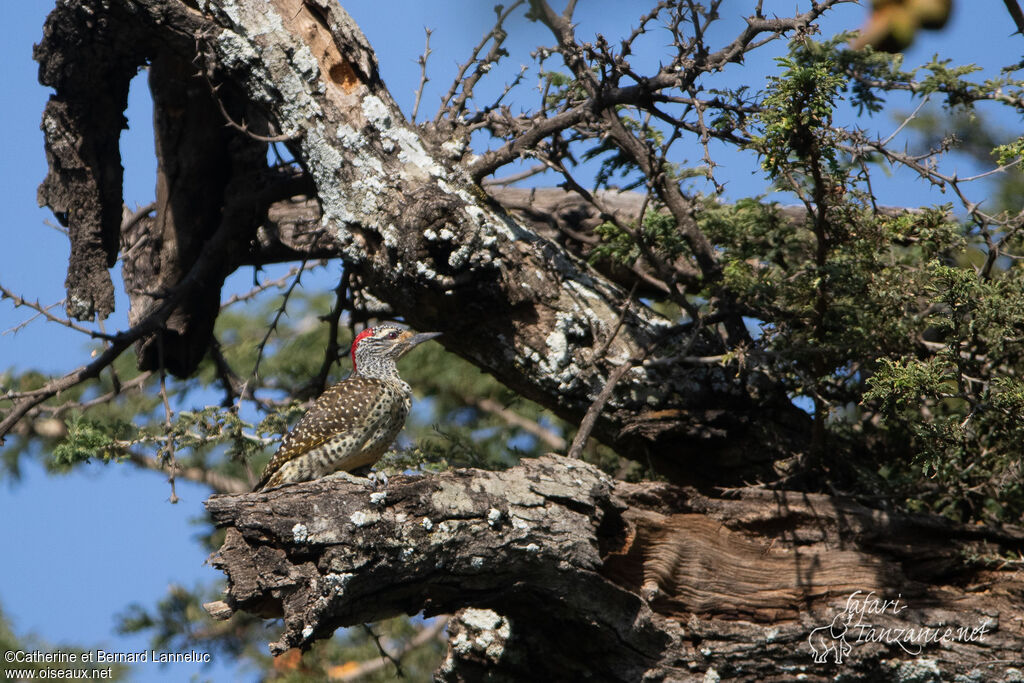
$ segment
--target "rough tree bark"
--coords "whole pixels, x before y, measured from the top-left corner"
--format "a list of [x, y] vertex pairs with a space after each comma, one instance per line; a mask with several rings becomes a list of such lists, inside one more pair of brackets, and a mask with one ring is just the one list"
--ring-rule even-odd
[[[299, 257], [341, 257], [353, 278], [417, 328], [444, 331], [443, 344], [570, 422], [578, 423], [616, 368], [633, 361], [596, 424], [595, 435], [623, 454], [653, 465], [676, 482], [730, 484], [752, 479], [807, 448], [810, 420], [764, 375], [681, 361], [711, 342], [641, 306], [623, 307], [629, 287], [657, 287], [637, 272], [597, 271], [581, 260], [595, 215], [574, 215], [564, 200], [483, 191], [463, 143], [406, 122], [378, 76], [374, 54], [350, 17], [330, 0], [83, 0], [57, 4], [36, 52], [42, 82], [55, 88], [43, 120], [50, 171], [39, 196], [69, 228], [68, 312], [81, 319], [110, 313], [114, 296], [108, 271], [120, 250], [132, 299], [132, 331], [113, 338], [105, 354], [79, 374], [95, 377], [99, 362], [138, 341], [141, 365], [188, 375], [210, 341], [216, 291], [233, 268]], [[439, 675], [449, 680], [478, 680], [484, 672], [499, 678], [579, 678], [581, 661], [595, 680], [769, 679], [895, 676], [924, 681], [961, 673], [973, 681], [1007, 675], [1020, 664], [1022, 579], [982, 560], [1024, 553], [1021, 531], [960, 527], [933, 518], [904, 516], [832, 497], [748, 488], [724, 497], [669, 485], [613, 482], [583, 463], [546, 457], [504, 473], [461, 471], [420, 478], [395, 478], [385, 492], [333, 479], [209, 501], [210, 512], [228, 534], [216, 563], [229, 574], [229, 596], [212, 610], [223, 617], [237, 609], [285, 617], [285, 633], [274, 649], [306, 645], [340, 626], [404, 612], [459, 612], [450, 633], [450, 653]], [[122, 222], [121, 172], [115, 152], [130, 78], [147, 62], [157, 110], [161, 182], [155, 218]], [[917, 659], [893, 642], [855, 643], [857, 623], [834, 623], [856, 590], [908, 604], [867, 615], [872, 624], [893, 627], [985, 627], [984, 633], [931, 646]], [[267, 139], [284, 140], [304, 171], [301, 176], [268, 173], [262, 151]], [[814, 664], [808, 637], [831, 625], [836, 630], [816, 642], [830, 648], [831, 664]], [[622, 92], [609, 92], [593, 111], [572, 111], [581, 121], [606, 115]], [[172, 106], [186, 96], [188, 111]]]
[[[989, 566], [982, 558], [1024, 552], [1024, 530], [993, 531], [934, 518], [887, 512], [831, 496], [745, 488], [728, 497], [708, 497], [689, 487], [616, 482], [588, 464], [549, 455], [501, 473], [459, 470], [436, 475], [392, 478], [385, 491], [332, 477], [263, 493], [209, 498], [207, 510], [228, 535], [213, 561], [229, 578], [226, 599], [207, 608], [221, 618], [239, 609], [284, 620], [284, 632], [271, 651], [306, 646], [338, 628], [403, 613], [457, 613], [440, 679], [453, 681], [514, 680], [735, 680], [893, 680], [1010, 680], [1024, 650], [1024, 628], [1020, 616], [1024, 579], [1017, 570]], [[815, 662], [815, 654], [828, 653], [828, 662]]]

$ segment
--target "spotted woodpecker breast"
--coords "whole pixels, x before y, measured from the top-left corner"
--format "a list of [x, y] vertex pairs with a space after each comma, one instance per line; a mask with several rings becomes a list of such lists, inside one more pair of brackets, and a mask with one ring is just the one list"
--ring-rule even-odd
[[[377, 457], [386, 450], [403, 425], [411, 404], [411, 392], [408, 385], [400, 380], [353, 376], [329, 388], [317, 399], [289, 433], [285, 435], [278, 450], [264, 471], [256, 490], [272, 485], [322, 476], [324, 472], [334, 471], [338, 462], [364, 451]], [[320, 452], [329, 441], [332, 446], [329, 450], [329, 459], [335, 462], [323, 462], [325, 454]], [[305, 463], [300, 468], [298, 461], [308, 455], [315, 458], [316, 462]], [[343, 448], [335, 447], [341, 443], [348, 444]]]

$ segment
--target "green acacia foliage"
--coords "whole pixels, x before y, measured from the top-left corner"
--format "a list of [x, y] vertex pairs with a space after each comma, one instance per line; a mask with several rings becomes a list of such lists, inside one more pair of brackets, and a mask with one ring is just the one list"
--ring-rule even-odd
[[[727, 366], [764, 370], [812, 414], [816, 426], [809, 454], [812, 477], [825, 478], [851, 492], [881, 493], [914, 509], [936, 511], [959, 520], [1019, 521], [1024, 513], [1021, 464], [1022, 358], [1024, 339], [1024, 290], [1019, 256], [1022, 230], [1019, 171], [1007, 167], [992, 188], [994, 212], [986, 213], [970, 202], [909, 209], [878, 208], [870, 184], [899, 164], [962, 198], [964, 186], [935, 170], [942, 155], [956, 149], [984, 163], [1017, 164], [1021, 141], [993, 135], [971, 103], [1020, 91], [1020, 84], [1007, 78], [977, 83], [966, 80], [975, 70], [936, 59], [919, 70], [903, 71], [900, 57], [842, 49], [842, 38], [822, 43], [799, 39], [762, 95], [758, 112], [749, 118], [747, 147], [757, 153], [772, 189], [794, 199], [795, 207], [751, 198], [728, 205], [708, 196], [695, 214], [698, 225], [722, 257], [722, 279], [689, 296], [691, 304], [710, 314], [713, 299], [727, 291], [755, 331], [753, 343], [730, 349], [720, 358]], [[879, 112], [893, 89], [943, 97], [945, 108], [910, 120], [931, 151], [916, 157], [868, 143], [861, 131], [835, 125], [836, 108], [851, 103], [862, 111]], [[605, 223], [595, 230], [602, 240], [590, 257], [631, 265], [648, 254], [669, 263], [690, 255], [672, 216], [653, 203], [640, 226]], [[955, 134], [937, 134], [952, 111]]]
[[1022, 416], [1024, 409], [1024, 385], [1018, 372], [1024, 352], [1024, 279], [1019, 268], [1012, 268], [988, 280], [979, 280], [972, 270], [931, 263], [925, 288], [931, 295], [931, 313], [923, 318], [930, 337], [940, 340], [932, 343], [933, 356], [908, 355], [882, 359], [875, 374], [868, 379], [864, 402], [878, 406], [890, 435], [908, 441], [923, 474], [941, 485], [930, 504], [953, 517], [1018, 520], [1024, 507], [1024, 479], [1021, 475]]
[[847, 84], [847, 78], [835, 72], [834, 64], [826, 59], [809, 61], [790, 58], [779, 58], [778, 63], [783, 70], [783, 75], [769, 77], [768, 94], [756, 119], [762, 133], [752, 143], [762, 156], [762, 165], [771, 175], [776, 176], [795, 167], [807, 166], [803, 170], [813, 172], [814, 166], [826, 161], [832, 173], [838, 173], [836, 138], [831, 128], [832, 116], [840, 91]]

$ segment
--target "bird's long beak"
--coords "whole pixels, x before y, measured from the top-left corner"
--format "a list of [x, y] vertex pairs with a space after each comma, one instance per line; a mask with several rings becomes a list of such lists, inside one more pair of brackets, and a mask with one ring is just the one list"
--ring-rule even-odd
[[427, 332], [423, 333], [411, 334], [404, 342], [405, 349], [402, 355], [421, 343], [437, 337], [441, 335], [441, 332]]

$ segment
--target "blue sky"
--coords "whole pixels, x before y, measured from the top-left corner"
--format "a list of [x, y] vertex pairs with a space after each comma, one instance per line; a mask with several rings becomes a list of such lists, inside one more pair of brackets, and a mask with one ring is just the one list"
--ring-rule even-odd
[[[51, 642], [90, 644], [118, 651], [137, 651], [149, 645], [144, 638], [125, 638], [113, 633], [114, 617], [134, 601], [151, 606], [175, 583], [189, 587], [219, 578], [219, 574], [203, 564], [207, 555], [192, 538], [207, 490], [194, 484], [178, 483], [179, 505], [170, 505], [164, 477], [123, 466], [90, 465], [64, 477], [47, 477], [39, 466], [30, 463], [20, 483], [0, 482], [0, 546], [11, 554], [0, 563], [0, 603], [18, 633], [30, 632]], [[0, 162], [0, 179], [7, 198], [0, 263], [0, 283], [18, 293], [47, 304], [62, 300], [68, 244], [63, 234], [47, 226], [53, 216], [36, 206], [36, 189], [46, 172], [39, 122], [48, 92], [37, 83], [31, 45], [39, 40], [49, 2], [3, 2], [0, 48], [7, 99], [0, 111], [6, 151]], [[423, 50], [424, 26], [433, 28], [430, 83], [421, 106], [421, 116], [432, 115], [457, 66], [494, 20], [489, 5], [475, 1], [428, 3], [402, 0], [390, 3], [366, 2], [344, 3], [377, 51], [383, 78], [404, 110], [410, 112], [420, 72], [416, 60]], [[951, 28], [939, 34], [924, 34], [907, 56], [906, 64], [924, 63], [937, 51], [959, 62], [976, 62], [997, 67], [1020, 58], [1024, 37], [1010, 35], [1011, 23], [1000, 0], [959, 1]], [[81, 364], [86, 350], [81, 336], [62, 328], [37, 322], [17, 332], [0, 335], [0, 367], [37, 368], [56, 374]], [[146, 204], [153, 198], [154, 164], [149, 123], [151, 115], [143, 73], [133, 86], [128, 114], [131, 126], [122, 136], [126, 203]], [[534, 47], [552, 43], [542, 27], [519, 17], [509, 23], [511, 60], [477, 91], [482, 102], [500, 90]], [[640, 4], [600, 0], [580, 3], [578, 34], [586, 37], [598, 31], [616, 37], [634, 22]], [[721, 172], [732, 198], [763, 192], [764, 180], [752, 157], [729, 155]], [[138, 681], [177, 681], [195, 675], [225, 679], [233, 664], [222, 661], [206, 672], [190, 665], [146, 666], [132, 676]], [[888, 183], [879, 200], [892, 204], [937, 202], [947, 199], [909, 181]], [[768, 51], [762, 58], [729, 68], [721, 77], [727, 82], [759, 86], [774, 67]], [[855, 28], [863, 22], [864, 8], [849, 4], [833, 14], [825, 33]], [[732, 34], [750, 3], [731, 0], [724, 3], [721, 37]], [[653, 31], [634, 63], [655, 62], [664, 49], [665, 35]], [[31, 314], [0, 301], [0, 332], [16, 326]], [[120, 293], [117, 312], [107, 324], [108, 331], [125, 327], [126, 300]], [[895, 125], [891, 112], [861, 124], [888, 133]], [[766, 10], [785, 14], [808, 2], [765, 2]], [[312, 286], [333, 287], [336, 266], [320, 277], [304, 280]], [[529, 81], [519, 95], [527, 108], [537, 99]], [[240, 273], [231, 280], [243, 289], [251, 273]], [[694, 146], [692, 163], [701, 155]]]

